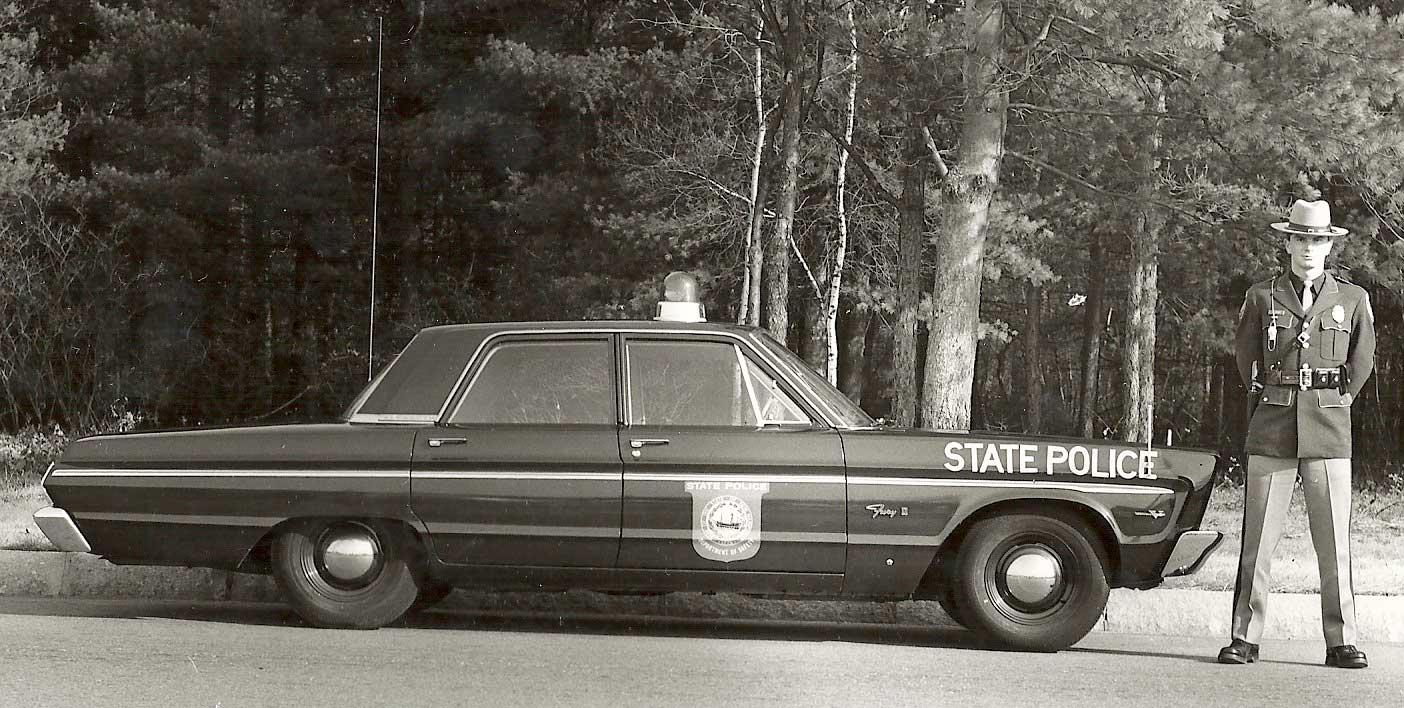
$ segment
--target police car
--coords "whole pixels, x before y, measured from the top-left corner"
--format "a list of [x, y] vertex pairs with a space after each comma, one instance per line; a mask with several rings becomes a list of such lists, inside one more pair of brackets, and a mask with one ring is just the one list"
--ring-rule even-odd
[[881, 426], [761, 329], [705, 321], [690, 276], [673, 275], [655, 321], [536, 322], [450, 325], [423, 329], [335, 422], [101, 435], [74, 441], [46, 476], [44, 485], [55, 506], [36, 512], [38, 525], [61, 550], [91, 552], [118, 564], [199, 566], [273, 575], [292, 606], [312, 625], [374, 629], [442, 599], [453, 587], [546, 590], [581, 588], [613, 592], [726, 591], [770, 596], [843, 599], [936, 599], [964, 626], [1016, 649], [1051, 651], [1072, 645], [1097, 623], [1112, 587], [1152, 588], [1168, 576], [1193, 572], [1221, 540], [1217, 532], [1198, 530], [1211, 492], [1216, 457], [1207, 452], [1057, 438], [902, 430]]

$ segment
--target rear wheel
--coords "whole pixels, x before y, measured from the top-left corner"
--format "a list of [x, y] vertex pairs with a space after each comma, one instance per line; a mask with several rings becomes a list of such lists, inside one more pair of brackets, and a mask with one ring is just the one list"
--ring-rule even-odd
[[1034, 651], [1056, 651], [1075, 644], [1095, 626], [1105, 607], [1110, 592], [1105, 570], [1097, 550], [1095, 536], [1080, 522], [1030, 514], [1016, 514], [983, 519], [972, 526], [958, 555], [953, 587], [958, 622], [1012, 648]]
[[294, 609], [310, 624], [323, 627], [369, 629], [383, 626], [399, 618], [409, 609], [418, 596], [423, 576], [413, 559], [410, 535], [397, 526], [371, 521], [337, 519], [308, 521], [292, 525], [276, 538], [272, 547], [272, 559], [275, 578]]

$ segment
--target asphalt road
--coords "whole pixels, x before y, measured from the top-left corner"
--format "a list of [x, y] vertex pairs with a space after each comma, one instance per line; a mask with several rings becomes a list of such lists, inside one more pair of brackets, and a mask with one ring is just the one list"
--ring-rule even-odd
[[1211, 663], [1221, 640], [1094, 633], [1072, 650], [1044, 655], [998, 652], [959, 630], [874, 625], [486, 615], [433, 612], [392, 628], [366, 632], [307, 629], [280, 606], [0, 598], [0, 705], [6, 708], [194, 706], [338, 706], [800, 706], [1316, 706], [1379, 707], [1404, 705], [1404, 645], [1365, 644], [1373, 667], [1359, 672], [1322, 667], [1320, 642], [1265, 642], [1261, 664], [1234, 668]]

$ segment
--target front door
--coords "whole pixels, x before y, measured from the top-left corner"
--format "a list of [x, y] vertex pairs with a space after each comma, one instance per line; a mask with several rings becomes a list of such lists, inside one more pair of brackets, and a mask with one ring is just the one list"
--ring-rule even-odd
[[623, 536], [619, 566], [629, 568], [777, 573], [843, 573], [846, 531], [843, 455], [839, 435], [798, 402], [798, 397], [755, 357], [741, 341], [718, 336], [714, 338], [633, 335], [623, 341], [627, 421], [619, 436], [619, 450], [625, 464]]
[[445, 563], [596, 567], [613, 567], [619, 549], [622, 467], [617, 446], [617, 415], [613, 337], [606, 335], [505, 336], [489, 344], [468, 376], [468, 383], [442, 425], [418, 433], [412, 470], [412, 501], [415, 512], [426, 523], [434, 553]]

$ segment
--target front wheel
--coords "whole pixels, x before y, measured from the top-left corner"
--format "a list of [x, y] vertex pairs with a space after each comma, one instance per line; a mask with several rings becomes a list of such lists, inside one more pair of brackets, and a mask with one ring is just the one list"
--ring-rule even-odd
[[321, 627], [368, 629], [381, 627], [401, 617], [417, 599], [422, 575], [415, 566], [409, 544], [414, 542], [400, 527], [371, 521], [337, 519], [308, 521], [292, 525], [276, 538], [272, 547], [273, 570], [276, 580], [296, 612], [309, 623]]
[[1016, 514], [986, 518], [972, 526], [958, 555], [953, 587], [960, 617], [972, 629], [1012, 648], [1031, 651], [1056, 651], [1070, 646], [1085, 636], [1099, 621], [1110, 593], [1102, 561], [1093, 543], [1098, 543], [1083, 524], [1040, 515]]

